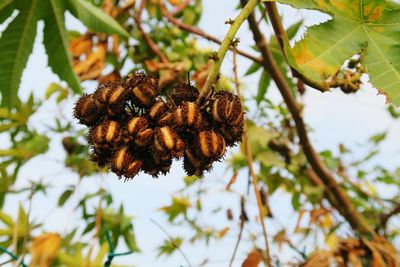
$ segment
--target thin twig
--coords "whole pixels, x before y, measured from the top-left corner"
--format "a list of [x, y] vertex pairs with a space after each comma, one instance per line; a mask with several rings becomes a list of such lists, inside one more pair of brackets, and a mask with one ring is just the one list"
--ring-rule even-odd
[[245, 221], [244, 219], [240, 218], [240, 228], [238, 237], [233, 253], [229, 263], [229, 267], [231, 267], [233, 264], [238, 248], [241, 240], [244, 227]]
[[[292, 94], [290, 89], [273, 56], [267, 45], [266, 41], [257, 24], [254, 14], [251, 14], [248, 18], [249, 25], [254, 37], [255, 42], [261, 53], [263, 58], [263, 67], [268, 72], [275, 82], [293, 118], [302, 148], [309, 164], [322, 181], [327, 190], [329, 190], [334, 196], [339, 206], [343, 207], [339, 211], [346, 219], [355, 230], [362, 234], [366, 234], [375, 237], [377, 234], [371, 227], [363, 216], [355, 208], [348, 197], [339, 186], [334, 177], [322, 161], [312, 145], [308, 136], [305, 124], [302, 117], [302, 109]], [[242, 5], [246, 4], [247, 0], [241, 0]]]
[[160, 228], [166, 235], [169, 239], [170, 240], [172, 245], [178, 250], [183, 257], [187, 263], [189, 267], [193, 267], [192, 266], [189, 260], [185, 254], [177, 244], [176, 244], [171, 236], [162, 226], [153, 219], [150, 219], [150, 221]]
[[381, 219], [381, 228], [385, 229], [387, 223], [391, 217], [400, 213], [400, 204], [399, 204], [395, 206], [390, 212], [386, 214], [382, 214]]
[[[181, 29], [187, 32], [189, 32], [204, 38], [217, 44], [221, 45], [222, 41], [215, 37], [194, 26], [186, 24], [173, 16], [164, 5], [162, 0], [159, 3], [160, 9], [163, 15], [166, 17], [169, 22], [175, 25]], [[237, 48], [237, 53], [242, 56], [247, 58], [259, 64], [260, 65], [262, 65], [262, 60], [250, 54], [245, 51], [238, 49]], [[230, 50], [233, 50], [233, 47], [229, 47]]]
[[[15, 261], [19, 259], [19, 257], [12, 252], [5, 248], [1, 246], [0, 247], [0, 252], [2, 252], [8, 255], [12, 258], [13, 261]], [[27, 265], [22, 261], [23, 262], [19, 262], [17, 266], [27, 267]]]
[[134, 17], [136, 23], [139, 31], [141, 32], [146, 43], [149, 47], [157, 56], [163, 63], [168, 63], [169, 61], [165, 54], [163, 53], [162, 52], [156, 44], [151, 38], [144, 30], [142, 26], [141, 16], [144, 9], [146, 5], [146, 0], [142, 0], [138, 10], [134, 13], [136, 13]]
[[267, 266], [272, 267], [271, 259], [270, 255], [268, 238], [266, 230], [266, 228], [264, 220], [265, 216], [259, 189], [258, 190], [257, 176], [254, 170], [253, 165], [253, 158], [252, 151], [250, 145], [248, 141], [248, 130], [246, 125], [245, 124], [244, 131], [244, 138], [245, 150], [247, 158], [249, 171], [250, 175], [252, 179], [252, 183], [256, 198], [259, 213], [260, 221], [262, 227], [264, 239], [266, 247], [266, 253], [267, 259], [266, 258]]

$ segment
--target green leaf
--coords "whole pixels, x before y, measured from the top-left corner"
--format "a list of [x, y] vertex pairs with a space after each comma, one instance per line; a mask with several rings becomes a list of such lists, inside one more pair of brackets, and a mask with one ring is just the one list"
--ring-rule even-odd
[[58, 202], [58, 206], [61, 207], [65, 204], [65, 203], [70, 197], [74, 191], [73, 189], [68, 189], [64, 191], [59, 198]]
[[83, 0], [69, 0], [69, 9], [73, 15], [83, 22], [88, 28], [96, 32], [103, 32], [109, 34], [117, 34], [123, 37], [129, 38], [129, 33], [116, 21], [110, 16], [94, 5], [87, 1]]
[[299, 192], [295, 192], [292, 196], [292, 204], [293, 208], [297, 211], [300, 207], [301, 205], [300, 198], [300, 194]]
[[247, 120], [248, 126], [248, 141], [250, 145], [252, 151], [254, 155], [256, 155], [267, 148], [270, 141], [278, 136], [279, 134], [270, 129], [266, 129], [262, 127], [259, 127], [248, 121]]
[[1, 105], [3, 106], [12, 107], [17, 98], [17, 94], [22, 74], [32, 50], [36, 34], [36, 27], [39, 16], [40, 8], [38, 4], [38, 0], [34, 0], [30, 1], [21, 1], [21, 4], [18, 8], [20, 12], [3, 33], [0, 40], [0, 91], [2, 96]]
[[257, 63], [253, 63], [248, 69], [245, 74], [245, 76], [251, 75], [252, 74], [258, 71], [261, 67], [261, 65]]
[[0, 220], [5, 224], [10, 227], [13, 227], [14, 225], [14, 220], [11, 216], [7, 214], [2, 211], [0, 211]]
[[48, 99], [52, 96], [50, 95], [52, 95], [58, 91], [62, 90], [63, 89], [59, 84], [55, 83], [51, 83], [48, 87], [45, 94], [45, 98]]
[[332, 19], [324, 23], [310, 27], [302, 40], [298, 42], [291, 48], [286, 44], [285, 52], [291, 66], [308, 78], [320, 84], [337, 73], [344, 61], [364, 50], [363, 57], [363, 63], [368, 71], [371, 83], [379, 90], [387, 95], [387, 99], [393, 101], [395, 105], [400, 105], [400, 9], [392, 9], [387, 6], [386, 1], [378, 0], [363, 1], [359, 0], [327, 1], [295, 0], [277, 0], [279, 2], [291, 5], [297, 8], [315, 9], [331, 15]]
[[387, 133], [385, 130], [384, 132], [377, 134], [374, 135], [369, 138], [369, 141], [373, 142], [376, 145], [383, 141], [383, 139], [384, 141], [387, 135]]
[[158, 256], [160, 256], [164, 254], [166, 255], [170, 255], [175, 252], [177, 248], [179, 248], [182, 243], [183, 239], [180, 237], [176, 237], [164, 241], [163, 245], [160, 246]]
[[125, 242], [130, 251], [135, 252], [139, 252], [140, 250], [137, 244], [134, 232], [133, 233], [133, 228], [131, 225], [131, 229], [128, 231], [123, 235], [124, 239]]
[[53, 0], [49, 0], [45, 18], [44, 37], [44, 43], [48, 57], [48, 64], [52, 69], [61, 79], [66, 81], [75, 93], [81, 93], [80, 81], [73, 69], [72, 62], [72, 57], [69, 48], [68, 36], [64, 24], [64, 18], [65, 6], [64, 1]]
[[302, 25], [303, 24], [303, 20], [301, 20], [297, 22], [292, 25], [288, 28], [286, 30], [287, 35], [289, 39], [289, 40], [293, 39]]
[[165, 206], [159, 209], [164, 212], [168, 215], [169, 218], [167, 219], [171, 222], [178, 216], [181, 214], [186, 214], [188, 208], [191, 207], [191, 204], [188, 198], [185, 198], [173, 197], [172, 202], [173, 203], [169, 206]]
[[15, 0], [3, 0], [0, 4], [0, 11], [1, 11], [12, 4], [14, 1]]
[[[6, 19], [10, 17], [13, 12], [14, 8], [13, 2], [15, 1], [13, 0], [2, 0], [4, 1], [0, 3], [0, 24], [2, 24]], [[1, 32], [0, 35], [1, 37]]]
[[258, 86], [258, 90], [256, 98], [256, 102], [258, 106], [264, 99], [271, 80], [267, 72], [264, 70], [261, 75]]

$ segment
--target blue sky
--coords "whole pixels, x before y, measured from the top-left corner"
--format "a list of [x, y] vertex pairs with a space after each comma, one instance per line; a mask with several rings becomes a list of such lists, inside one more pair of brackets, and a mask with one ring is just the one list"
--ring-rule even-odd
[[[309, 88], [304, 98], [304, 118], [312, 130], [311, 137], [318, 150], [330, 149], [337, 150], [337, 146], [341, 142], [354, 149], [359, 155], [364, 152], [363, 141], [368, 139], [371, 135], [390, 129], [389, 136], [383, 145], [383, 151], [376, 161], [394, 169], [399, 166], [400, 155], [398, 137], [400, 133], [400, 122], [392, 120], [385, 110], [385, 98], [367, 84], [361, 91], [354, 95], [345, 95], [338, 90], [323, 94]], [[118, 259], [116, 263], [128, 263], [137, 266], [178, 266], [186, 264], [183, 259], [177, 252], [170, 258], [156, 258], [156, 249], [166, 237], [164, 233], [149, 221], [153, 218], [165, 227], [171, 235], [185, 235], [185, 229], [170, 227], [157, 209], [170, 203], [172, 195], [183, 186], [184, 173], [176, 161], [172, 170], [166, 177], [155, 180], [144, 174], [127, 183], [121, 182], [112, 174], [85, 180], [79, 187], [79, 196], [100, 185], [113, 193], [118, 208], [120, 202], [124, 203], [126, 212], [134, 216], [135, 231], [142, 253]], [[46, 155], [38, 157], [28, 162], [21, 171], [17, 186], [25, 185], [30, 179], [36, 180], [41, 179], [51, 182], [55, 188], [45, 197], [39, 196], [34, 199], [32, 216], [39, 221], [45, 221], [46, 228], [50, 231], [64, 231], [71, 228], [79, 217], [74, 207], [78, 198], [74, 195], [71, 202], [61, 211], [55, 209], [57, 198], [65, 185], [76, 184], [79, 178], [63, 168], [64, 152], [60, 145], [61, 138], [55, 136], [51, 141], [51, 149]], [[47, 60], [41, 40], [43, 35], [39, 34], [36, 40], [33, 53], [29, 60], [28, 66], [23, 75], [20, 91], [20, 95], [24, 100], [33, 89], [37, 98], [43, 98], [48, 84], [60, 81], [47, 66]], [[207, 257], [211, 258], [208, 266], [226, 266], [233, 250], [238, 228], [236, 223], [228, 223], [233, 229], [223, 241], [211, 243], [209, 247], [202, 245], [184, 246], [183, 249], [193, 265], [200, 263]], [[200, 24], [202, 29], [222, 39], [228, 27], [223, 21], [236, 15], [234, 9], [238, 1], [218, 0], [204, 0], [204, 11]], [[221, 162], [205, 178], [201, 183], [212, 189], [203, 206], [214, 207], [221, 204], [226, 207], [232, 207], [236, 215], [239, 207], [237, 196], [225, 193], [221, 190], [228, 181], [231, 175]], [[271, 200], [271, 206], [278, 220], [266, 222], [269, 233], [279, 230], [282, 225], [293, 227], [296, 222], [296, 217], [290, 206], [290, 199], [283, 193], [274, 196]], [[29, 122], [34, 126], [45, 132], [45, 125], [51, 123], [53, 118], [61, 113], [71, 116], [73, 101], [57, 106], [48, 102]], [[311, 25], [329, 19], [327, 15], [312, 11], [297, 11], [288, 7], [281, 7], [284, 12], [284, 21], [287, 26], [303, 16], [306, 25]], [[247, 96], [256, 95], [258, 74], [243, 78], [244, 92]], [[254, 43], [246, 24], [237, 33], [240, 40], [239, 48], [246, 49]], [[223, 218], [202, 216], [199, 220], [205, 224], [219, 228], [226, 226]], [[240, 265], [251, 246], [242, 244], [238, 252], [236, 266]], [[10, 197], [4, 210], [15, 214], [18, 201], [16, 197]], [[231, 75], [232, 57], [229, 53], [223, 67], [223, 73]], [[243, 76], [250, 63], [240, 57], [239, 62], [239, 75]], [[247, 178], [244, 172], [234, 187], [237, 191], [242, 187], [246, 187]], [[274, 101], [281, 100], [277, 90], [271, 88], [268, 92], [268, 97]], [[69, 17], [68, 24], [71, 28], [82, 27], [74, 20]], [[199, 39], [201, 45], [217, 48], [215, 45]], [[255, 207], [249, 207], [249, 212], [254, 218], [257, 213]], [[260, 226], [252, 225], [251, 229], [261, 233]], [[271, 34], [271, 28], [264, 28], [265, 34]], [[280, 256], [288, 259], [293, 255], [289, 253]], [[39, 33], [43, 30], [43, 25], [39, 24]], [[278, 253], [277, 248], [273, 247], [273, 253]], [[261, 241], [258, 246], [264, 247]]]

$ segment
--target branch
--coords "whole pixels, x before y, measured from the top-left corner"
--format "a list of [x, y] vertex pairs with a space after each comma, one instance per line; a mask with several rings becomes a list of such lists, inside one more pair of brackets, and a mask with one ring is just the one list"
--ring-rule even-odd
[[[284, 51], [284, 43], [288, 44], [289, 42], [285, 29], [283, 27], [276, 5], [276, 3], [272, 2], [266, 2], [265, 5], [266, 9], [276, 36], [280, 47], [287, 62], [286, 54]], [[298, 78], [302, 80], [305, 84], [322, 92], [325, 92], [329, 90], [330, 86], [326, 84], [319, 83], [308, 78], [297, 71], [294, 68], [290, 67], [293, 76]]]
[[[344, 218], [348, 221], [353, 228], [361, 234], [367, 234], [375, 237], [377, 235], [361, 214], [357, 212], [347, 195], [342, 191], [335, 179], [328, 169], [321, 160], [318, 154], [313, 147], [309, 139], [305, 124], [301, 115], [302, 109], [292, 94], [290, 88], [285, 79], [282, 73], [281, 73], [273, 56], [267, 45], [266, 41], [257, 24], [254, 14], [251, 14], [248, 18], [249, 25], [252, 32], [254, 40], [262, 55], [264, 68], [274, 80], [292, 116], [294, 120], [296, 128], [303, 151], [310, 165], [317, 175], [319, 176], [327, 190], [333, 194], [338, 204], [341, 208], [339, 211]], [[248, 2], [245, 0], [241, 0], [242, 6]]]
[[[181, 21], [173, 16], [167, 9], [164, 5], [162, 0], [159, 3], [160, 9], [162, 13], [167, 19], [169, 22], [175, 25], [181, 29], [187, 32], [189, 32], [202, 37], [208, 40], [218, 44], [221, 45], [222, 41], [217, 38], [216, 37], [209, 34], [194, 26], [186, 24]], [[242, 56], [247, 58], [259, 64], [260, 65], [262, 65], [262, 60], [242, 50], [237, 49], [237, 53]], [[232, 46], [231, 45], [228, 49], [233, 50]]]
[[[252, 178], [253, 185], [256, 197], [260, 220], [262, 226], [263, 234], [266, 246], [266, 251], [267, 257], [266, 261], [269, 267], [271, 267], [271, 260], [270, 255], [268, 238], [265, 225], [264, 219], [265, 217], [263, 205], [257, 183], [257, 177], [255, 174], [253, 166], [253, 158], [251, 149], [248, 140], [247, 128], [245, 124], [244, 130], [243, 141], [245, 145], [245, 150], [247, 157], [248, 165], [250, 174]], [[230, 262], [229, 266], [232, 266], [241, 238], [244, 224], [247, 219], [247, 215], [244, 209], [244, 199], [242, 196], [241, 201], [240, 231], [237, 242]], [[238, 96], [241, 97], [240, 88], [240, 84], [238, 75], [237, 60], [237, 51], [235, 47], [233, 49], [233, 64], [234, 82]]]
[[381, 228], [385, 229], [387, 224], [387, 223], [391, 217], [400, 213], [400, 204], [397, 204], [389, 213], [383, 214], [382, 213], [381, 220]]
[[165, 63], [169, 62], [168, 58], [163, 54], [159, 48], [151, 38], [144, 30], [142, 26], [141, 16], [144, 9], [146, 5], [146, 0], [142, 0], [138, 10], [134, 13], [136, 13], [134, 17], [136, 23], [139, 31], [141, 32], [146, 43], [149, 47], [157, 56], [161, 61], [161, 62]]

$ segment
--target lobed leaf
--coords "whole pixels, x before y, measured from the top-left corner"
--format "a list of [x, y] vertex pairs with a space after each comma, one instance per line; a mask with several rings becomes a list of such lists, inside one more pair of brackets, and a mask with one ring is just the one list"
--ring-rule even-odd
[[302, 74], [315, 82], [322, 84], [329, 78], [337, 73], [345, 60], [364, 51], [364, 64], [368, 71], [371, 83], [396, 105], [400, 105], [400, 9], [393, 9], [393, 4], [388, 5], [386, 1], [370, 0], [372, 1], [354, 0], [333, 1], [325, 0], [320, 1], [312, 0], [278, 0], [277, 2], [288, 4], [297, 8], [315, 9], [331, 15], [332, 19], [324, 23], [310, 27], [303, 38], [291, 49], [287, 43], [285, 50], [290, 65]]

